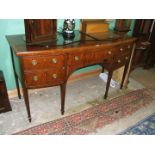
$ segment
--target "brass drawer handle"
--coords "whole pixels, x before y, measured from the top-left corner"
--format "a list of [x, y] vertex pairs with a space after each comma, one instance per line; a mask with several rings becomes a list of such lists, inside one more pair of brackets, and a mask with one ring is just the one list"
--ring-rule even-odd
[[110, 51], [108, 51], [108, 54], [111, 55], [113, 53]]
[[130, 47], [132, 46], [128, 45], [128, 49], [130, 49]]
[[32, 65], [35, 65], [33, 66], [37, 65], [37, 60], [32, 60]]
[[57, 74], [53, 74], [52, 76], [55, 80], [57, 78]]
[[74, 59], [75, 61], [79, 61], [79, 56], [75, 56]]
[[128, 56], [126, 56], [125, 59], [128, 60]]
[[117, 62], [120, 63], [121, 63], [121, 62], [120, 58]]
[[123, 51], [123, 48], [120, 48], [120, 51]]
[[38, 81], [38, 76], [35, 75], [33, 78], [34, 81]]
[[53, 58], [52, 61], [52, 63], [57, 63], [57, 59], [55, 58]]

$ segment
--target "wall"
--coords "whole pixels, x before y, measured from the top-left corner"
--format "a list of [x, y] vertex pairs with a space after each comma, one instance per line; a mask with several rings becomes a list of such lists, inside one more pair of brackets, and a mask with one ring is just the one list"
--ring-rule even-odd
[[[8, 90], [15, 89], [15, 81], [13, 73], [12, 63], [11, 58], [9, 47], [9, 46], [5, 37], [7, 35], [18, 34], [25, 33], [24, 24], [24, 20], [22, 19], [0, 19], [0, 70], [2, 70], [4, 74], [6, 82], [7, 88]], [[97, 67], [98, 69], [98, 65], [90, 67], [87, 67], [76, 72], [77, 73], [83, 72], [96, 69]], [[60, 29], [63, 25], [63, 19], [59, 19], [57, 29], [60, 30]], [[109, 22], [109, 29], [113, 29], [115, 24], [115, 20], [113, 20]], [[76, 28], [74, 29], [78, 30], [80, 27], [80, 20], [78, 19], [76, 19]], [[133, 29], [134, 23], [134, 19], [131, 26], [131, 29]], [[131, 35], [132, 33], [132, 31], [128, 33]]]
[[7, 88], [10, 90], [15, 88], [15, 82], [14, 78], [12, 65], [10, 52], [9, 50], [9, 46], [5, 37], [6, 35], [17, 34], [24, 33], [24, 25], [23, 20], [17, 19], [1, 19], [0, 22], [0, 70], [2, 70], [3, 71], [6, 82]]

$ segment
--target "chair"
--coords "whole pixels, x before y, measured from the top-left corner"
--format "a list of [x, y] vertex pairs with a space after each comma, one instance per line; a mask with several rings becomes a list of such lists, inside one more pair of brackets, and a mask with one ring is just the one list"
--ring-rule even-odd
[[[135, 24], [133, 31], [133, 36], [137, 38], [136, 48], [135, 52], [134, 61], [132, 68], [133, 69], [135, 69], [137, 67], [142, 67], [146, 69], [148, 69], [153, 66], [153, 63], [155, 63], [155, 45], [154, 46], [155, 40], [154, 42], [155, 38], [155, 20], [151, 19], [136, 19]], [[153, 60], [154, 58], [154, 62]]]

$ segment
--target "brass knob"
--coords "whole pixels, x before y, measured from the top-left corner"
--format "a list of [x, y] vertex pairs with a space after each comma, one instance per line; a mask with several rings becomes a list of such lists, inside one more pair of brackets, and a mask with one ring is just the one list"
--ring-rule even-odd
[[128, 49], [130, 49], [130, 47], [132, 46], [128, 45]]
[[57, 74], [53, 74], [52, 76], [55, 80], [57, 78]]
[[76, 62], [77, 61], [79, 60], [79, 56], [75, 56], [74, 58]]
[[120, 51], [123, 51], [123, 48], [120, 48]]
[[52, 63], [57, 63], [57, 59], [55, 58], [53, 58], [52, 61]]
[[121, 63], [121, 62], [120, 58], [117, 62], [120, 63]]
[[128, 57], [126, 55], [125, 59], [128, 60]]
[[49, 48], [49, 45], [44, 46], [47, 48]]
[[34, 81], [38, 81], [38, 76], [35, 75], [33, 78]]
[[108, 51], [108, 53], [110, 56], [112, 52], [110, 51]]
[[37, 65], [37, 61], [36, 60], [32, 60], [32, 65], [35, 65], [33, 66]]

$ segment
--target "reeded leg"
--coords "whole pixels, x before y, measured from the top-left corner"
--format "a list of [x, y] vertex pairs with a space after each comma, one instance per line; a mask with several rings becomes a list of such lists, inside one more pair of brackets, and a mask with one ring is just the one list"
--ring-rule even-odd
[[61, 95], [61, 113], [63, 116], [64, 113], [65, 101], [66, 87], [66, 82], [60, 85]]
[[110, 82], [112, 77], [113, 71], [109, 71], [108, 78], [107, 82], [105, 96], [104, 94], [104, 99], [106, 99], [108, 95], [109, 85], [110, 87]]
[[128, 65], [125, 65], [125, 66], [122, 79], [120, 89], [122, 89], [124, 82], [127, 71], [128, 67]]
[[25, 88], [23, 88], [23, 92], [25, 103], [26, 108], [29, 122], [31, 122], [31, 115], [29, 101], [28, 94], [28, 90]]

